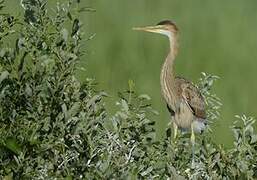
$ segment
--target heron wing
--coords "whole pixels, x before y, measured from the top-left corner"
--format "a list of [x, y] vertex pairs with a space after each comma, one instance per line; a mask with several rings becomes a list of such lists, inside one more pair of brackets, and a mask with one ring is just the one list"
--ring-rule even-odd
[[192, 111], [193, 114], [198, 118], [202, 119], [206, 119], [206, 117], [205, 104], [204, 99], [199, 90], [196, 86], [195, 86], [189, 81], [185, 79], [180, 77], [176, 77], [176, 80], [178, 92], [177, 92], [180, 98], [181, 97], [183, 99]]

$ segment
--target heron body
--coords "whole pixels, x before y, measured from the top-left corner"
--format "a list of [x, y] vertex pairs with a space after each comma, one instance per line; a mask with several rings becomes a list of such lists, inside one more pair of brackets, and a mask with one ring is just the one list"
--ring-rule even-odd
[[194, 132], [202, 132], [206, 125], [206, 117], [205, 104], [204, 99], [199, 90], [189, 81], [183, 78], [175, 76], [174, 67], [174, 63], [178, 50], [178, 42], [177, 44], [178, 36], [178, 29], [174, 22], [168, 21], [163, 21], [154, 26], [150, 26], [139, 28], [134, 28], [134, 30], [138, 30], [145, 31], [162, 34], [169, 38], [170, 48], [168, 55], [163, 64], [160, 77], [161, 87], [162, 94], [167, 104], [167, 106], [172, 118], [174, 127], [174, 135], [176, 138], [177, 130], [178, 128], [191, 130], [191, 140], [194, 144]]
[[167, 58], [163, 65], [160, 77], [162, 94], [167, 104], [167, 107], [174, 121], [178, 127], [184, 130], [190, 129], [192, 125], [194, 132], [200, 132], [204, 129], [206, 121], [205, 112], [205, 106], [203, 98], [196, 87], [192, 83], [185, 79], [181, 77], [174, 77], [172, 68], [169, 63]]

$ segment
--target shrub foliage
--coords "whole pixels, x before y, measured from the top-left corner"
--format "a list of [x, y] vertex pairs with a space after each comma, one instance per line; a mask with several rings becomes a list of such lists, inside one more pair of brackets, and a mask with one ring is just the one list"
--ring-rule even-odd
[[[257, 136], [253, 129], [254, 118], [243, 116], [235, 116], [240, 121], [231, 126], [234, 134], [234, 147], [230, 149], [215, 144], [211, 138], [212, 132], [208, 131], [197, 137], [197, 143], [192, 154], [192, 148], [187, 134], [181, 134], [175, 142], [172, 138], [171, 128], [167, 128], [167, 134], [164, 139], [159, 140], [155, 138], [154, 121], [152, 117], [158, 118], [156, 111], [150, 106], [150, 97], [144, 94], [139, 96], [136, 92], [133, 82], [129, 82], [128, 90], [119, 94], [119, 100], [116, 104], [120, 109], [112, 116], [105, 110], [103, 97], [108, 96], [103, 92], [96, 91], [94, 81], [89, 78], [82, 83], [78, 81], [74, 75], [77, 65], [83, 54], [81, 48], [84, 37], [81, 31], [81, 24], [78, 13], [87, 8], [81, 8], [79, 0], [73, 1], [71, 0], [57, 6], [54, 10], [47, 9], [47, 0], [22, 0], [21, 4], [24, 11], [24, 18], [14, 17], [10, 14], [0, 13], [0, 154], [0, 179], [54, 179], [58, 178], [75, 179], [252, 179], [257, 178]], [[205, 97], [208, 108], [208, 116], [211, 121], [219, 118], [218, 110], [221, 104], [217, 96], [210, 93], [210, 88], [217, 77], [203, 73], [198, 85]], [[4, 2], [0, 0], [0, 10], [4, 9]]]

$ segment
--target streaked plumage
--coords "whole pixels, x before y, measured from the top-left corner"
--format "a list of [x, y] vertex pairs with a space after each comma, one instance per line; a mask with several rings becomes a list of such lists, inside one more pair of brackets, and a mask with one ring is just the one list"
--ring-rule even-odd
[[[177, 110], [178, 112], [179, 113], [175, 114], [173, 109], [177, 107], [171, 107], [167, 104], [170, 112], [172, 111], [174, 112], [170, 114], [176, 115], [175, 116], [174, 120], [178, 126], [179, 127], [183, 129], [190, 129], [192, 121], [198, 121], [198, 123], [194, 124], [194, 131], [198, 132], [202, 131], [205, 126], [206, 120], [205, 104], [204, 101], [203, 97], [200, 93], [198, 89], [192, 83], [185, 79], [181, 77], [176, 77], [175, 80], [175, 85], [177, 88], [177, 95], [179, 98], [180, 104], [177, 108], [181, 108]], [[190, 115], [183, 115], [187, 117], [189, 118], [182, 118], [181, 114], [187, 114], [187, 110], [189, 114]], [[183, 113], [182, 109], [185, 112]]]
[[163, 97], [167, 104], [168, 109], [173, 119], [174, 131], [175, 138], [177, 133], [177, 128], [186, 129], [191, 129], [191, 140], [193, 144], [195, 140], [194, 132], [201, 132], [205, 127], [206, 121], [206, 117], [205, 104], [204, 99], [199, 90], [189, 81], [183, 78], [179, 77], [175, 77], [174, 67], [174, 63], [178, 50], [178, 45], [177, 41], [178, 37], [178, 29], [176, 25], [171, 21], [166, 20], [159, 23], [155, 26], [150, 26], [139, 28], [134, 28], [134, 30], [149, 31], [147, 32], [159, 33], [168, 36], [170, 44], [170, 51], [168, 55], [163, 64], [160, 77], [161, 87]]

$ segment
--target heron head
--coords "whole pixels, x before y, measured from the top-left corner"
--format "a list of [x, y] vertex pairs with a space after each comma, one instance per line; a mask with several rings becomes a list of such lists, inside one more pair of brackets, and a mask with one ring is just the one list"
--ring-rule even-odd
[[154, 26], [138, 27], [133, 28], [133, 30], [144, 31], [155, 33], [157, 33], [165, 35], [169, 37], [170, 38], [177, 34], [178, 30], [178, 29], [175, 23], [171, 21], [167, 20], [165, 20], [158, 23], [158, 24]]

